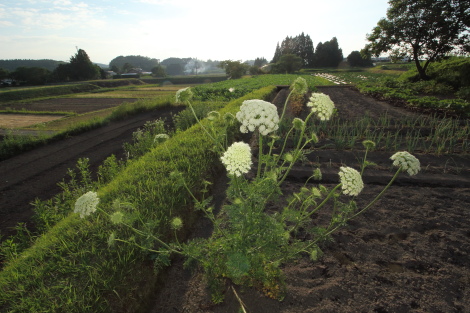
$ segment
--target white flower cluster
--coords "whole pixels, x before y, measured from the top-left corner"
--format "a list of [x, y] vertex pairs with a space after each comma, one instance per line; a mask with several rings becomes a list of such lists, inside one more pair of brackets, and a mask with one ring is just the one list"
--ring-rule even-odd
[[81, 218], [83, 218], [87, 216], [96, 211], [97, 206], [99, 202], [99, 199], [96, 192], [90, 191], [89, 191], [77, 199], [75, 203], [74, 213], [79, 213]]
[[340, 179], [342, 186], [343, 193], [347, 195], [356, 196], [361, 192], [364, 186], [360, 173], [356, 170], [352, 168], [348, 167], [340, 167], [340, 171], [339, 173]]
[[179, 89], [176, 93], [176, 103], [186, 104], [189, 103], [192, 98], [193, 94], [190, 88], [191, 87], [185, 87], [187, 88]]
[[236, 115], [237, 120], [242, 123], [240, 130], [243, 133], [253, 132], [257, 127], [260, 133], [264, 136], [278, 129], [279, 117], [276, 106], [274, 104], [261, 100], [255, 99], [253, 100], [245, 100], [241, 106], [239, 111]]
[[392, 165], [399, 167], [403, 170], [406, 170], [410, 176], [416, 175], [419, 172], [420, 168], [420, 161], [415, 157], [408, 152], [404, 151], [400, 152], [398, 152], [393, 155], [390, 159], [394, 161]]
[[243, 174], [248, 173], [251, 168], [252, 163], [251, 156], [252, 158], [251, 151], [249, 145], [243, 142], [235, 142], [226, 151], [221, 158], [221, 160], [230, 175], [240, 176]]
[[312, 107], [311, 111], [315, 113], [316, 113], [320, 120], [324, 121], [330, 119], [333, 113], [333, 111], [335, 107], [333, 102], [328, 95], [321, 93], [313, 93], [310, 98], [310, 100], [307, 105], [307, 106]]

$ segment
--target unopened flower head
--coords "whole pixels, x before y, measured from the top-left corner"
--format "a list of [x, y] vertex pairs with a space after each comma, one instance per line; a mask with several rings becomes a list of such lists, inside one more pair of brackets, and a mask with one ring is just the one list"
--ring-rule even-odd
[[161, 134], [157, 134], [154, 138], [154, 143], [160, 143], [166, 141], [168, 138], [169, 140], [169, 135], [163, 133]]
[[119, 224], [123, 222], [124, 218], [124, 214], [122, 212], [118, 211], [116, 212], [114, 212], [110, 217], [111, 222], [114, 224]]
[[96, 192], [90, 191], [89, 191], [77, 199], [75, 203], [74, 213], [79, 213], [81, 218], [83, 218], [87, 216], [96, 211], [97, 206], [99, 202], [99, 199]]
[[311, 111], [315, 113], [316, 113], [320, 120], [324, 121], [330, 119], [333, 113], [335, 107], [333, 102], [328, 95], [321, 93], [313, 93], [310, 98], [310, 100], [307, 105], [308, 106], [312, 108]]
[[376, 145], [374, 141], [368, 140], [364, 140], [362, 143], [365, 148], [369, 150], [374, 149]]
[[187, 104], [190, 102], [193, 96], [193, 94], [189, 86], [185, 88], [181, 89], [176, 92], [176, 103]]
[[183, 222], [181, 218], [180, 217], [176, 217], [172, 219], [171, 224], [171, 228], [175, 230], [178, 230], [182, 228], [183, 226]]
[[308, 89], [308, 85], [306, 80], [302, 77], [297, 77], [299, 78], [295, 79], [291, 86], [291, 88], [295, 93], [299, 94], [303, 94], [307, 93]]
[[348, 167], [340, 167], [340, 171], [339, 173], [340, 179], [342, 186], [343, 193], [347, 195], [356, 196], [361, 192], [364, 186], [360, 173], [356, 170], [352, 168]]
[[261, 100], [256, 99], [254, 100], [245, 100], [240, 108], [240, 112], [237, 112], [236, 117], [242, 124], [240, 127], [240, 131], [243, 133], [252, 132], [258, 127], [260, 133], [265, 136], [274, 131], [278, 129], [279, 117], [276, 106], [274, 104]]
[[219, 119], [220, 115], [221, 114], [217, 111], [212, 111], [207, 114], [207, 116], [208, 120], [213, 121]]
[[302, 119], [298, 118], [294, 118], [293, 121], [293, 125], [296, 130], [301, 130], [305, 127], [305, 123]]
[[248, 173], [251, 168], [252, 163], [251, 156], [251, 150], [248, 144], [241, 142], [235, 142], [226, 151], [221, 158], [221, 160], [230, 175], [240, 176], [243, 174]]
[[420, 168], [420, 161], [415, 157], [408, 152], [404, 151], [400, 152], [398, 152], [393, 155], [390, 159], [394, 161], [392, 165], [399, 167], [403, 170], [406, 170], [410, 176], [416, 175], [419, 172]]

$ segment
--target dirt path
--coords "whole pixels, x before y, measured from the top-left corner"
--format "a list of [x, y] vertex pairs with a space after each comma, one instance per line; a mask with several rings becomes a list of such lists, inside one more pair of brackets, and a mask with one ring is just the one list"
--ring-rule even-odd
[[132, 132], [144, 125], [146, 121], [163, 118], [171, 122], [171, 112], [175, 113], [175, 108], [163, 108], [150, 112], [137, 115], [122, 121], [112, 123], [107, 126], [65, 139], [33, 150], [0, 162], [0, 233], [4, 236], [11, 233], [11, 228], [21, 222], [28, 222], [32, 213], [32, 207], [30, 203], [37, 198], [43, 200], [48, 199], [60, 191], [57, 184], [66, 177], [67, 169], [75, 169], [79, 158], [89, 158], [90, 168], [95, 171], [103, 160], [112, 154], [119, 158], [123, 158], [123, 143], [132, 141]]

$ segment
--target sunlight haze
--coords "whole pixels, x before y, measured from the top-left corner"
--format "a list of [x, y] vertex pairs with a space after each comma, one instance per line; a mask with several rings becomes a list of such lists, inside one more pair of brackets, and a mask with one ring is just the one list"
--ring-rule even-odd
[[58, 0], [5, 0], [0, 3], [0, 59], [49, 59], [68, 61], [78, 48], [86, 51], [92, 62], [108, 64], [116, 56], [139, 55], [162, 60], [171, 57], [185, 58], [189, 57], [204, 60], [251, 60], [265, 57], [269, 62], [274, 54], [277, 43], [281, 43], [286, 36], [309, 35], [315, 47], [320, 42], [324, 42], [336, 37], [345, 57], [355, 50], [361, 50], [366, 43], [365, 37], [376, 25], [380, 18], [385, 17], [388, 6], [387, 0], [381, 0], [275, 1], [240, 0], [232, 2], [209, 0], [145, 0], [123, 1], [99, 0], [92, 1]]

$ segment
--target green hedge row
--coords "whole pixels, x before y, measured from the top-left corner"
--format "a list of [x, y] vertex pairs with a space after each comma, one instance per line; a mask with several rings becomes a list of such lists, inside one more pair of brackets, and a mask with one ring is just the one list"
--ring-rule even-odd
[[223, 81], [228, 79], [225, 75], [207, 75], [205, 76], [179, 76], [159, 78], [141, 78], [142, 81], [149, 84], [202, 84], [218, 82]]
[[[121, 225], [112, 225], [107, 214], [98, 213], [81, 220], [77, 214], [71, 214], [38, 239], [34, 245], [4, 267], [0, 274], [0, 312], [133, 312], [144, 309], [149, 296], [154, 291], [161, 269], [155, 269], [151, 260], [152, 255], [147, 255], [133, 245], [118, 242], [111, 248], [106, 244], [112, 231], [117, 238], [134, 241], [141, 246], [150, 244], [137, 238], [129, 229]], [[214, 176], [220, 174], [215, 170], [220, 163], [216, 154], [211, 151], [212, 143], [198, 124], [183, 132], [179, 133], [139, 159], [131, 163], [112, 181], [97, 192], [100, 198], [100, 208], [108, 213], [112, 213], [117, 207], [128, 216], [133, 216], [133, 225], [138, 228], [152, 229], [166, 240], [172, 238], [168, 222], [174, 216], [182, 217], [186, 225], [190, 225], [196, 214], [192, 207], [192, 201], [184, 190], [169, 178], [169, 174], [176, 169], [184, 173], [187, 183], [194, 192], [201, 190], [203, 179], [214, 182]], [[276, 87], [265, 87], [239, 99], [233, 101], [220, 111], [222, 115], [227, 112], [235, 113], [245, 99], [267, 99], [273, 92]], [[235, 127], [231, 132], [238, 134]], [[120, 205], [125, 202], [132, 205]]]

